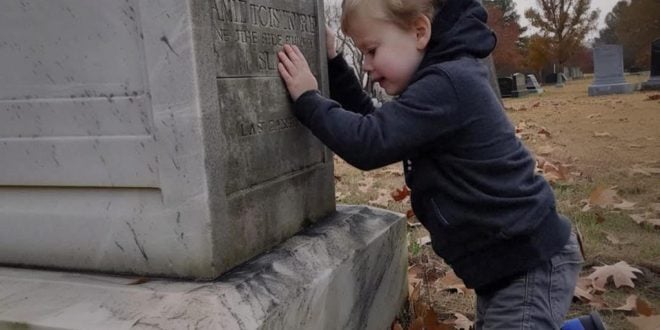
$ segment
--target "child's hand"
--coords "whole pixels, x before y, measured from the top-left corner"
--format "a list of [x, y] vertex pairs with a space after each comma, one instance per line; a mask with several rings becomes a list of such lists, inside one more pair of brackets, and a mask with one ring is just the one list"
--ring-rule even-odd
[[326, 25], [326, 46], [328, 59], [333, 59], [337, 56], [336, 45], [336, 34], [330, 27]]
[[285, 44], [283, 50], [278, 53], [279, 62], [278, 65], [278, 70], [285, 83], [288, 90], [293, 100], [295, 101], [306, 91], [318, 89], [318, 84], [315, 77], [311, 73], [308, 63], [297, 46]]

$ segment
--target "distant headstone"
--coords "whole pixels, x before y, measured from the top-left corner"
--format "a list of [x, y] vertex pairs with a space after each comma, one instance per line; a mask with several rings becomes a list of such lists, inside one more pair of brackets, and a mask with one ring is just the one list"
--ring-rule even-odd
[[594, 79], [592, 83], [588, 88], [588, 95], [593, 96], [613, 94], [623, 94], [632, 93], [635, 89], [635, 85], [627, 83], [624, 78], [623, 57], [622, 45], [601, 45], [595, 47], [593, 51], [594, 69]]
[[651, 68], [650, 77], [648, 81], [642, 84], [642, 90], [660, 90], [660, 39], [657, 39], [651, 43]]
[[514, 73], [512, 76], [513, 84], [513, 88], [512, 95], [515, 97], [522, 97], [528, 94], [528, 92], [526, 87], [525, 76], [521, 73]]
[[501, 95], [503, 98], [508, 97], [513, 97], [513, 79], [510, 77], [500, 77], [499, 79], [498, 77], [498, 82]]
[[538, 82], [535, 75], [533, 74], [528, 74], [526, 77], [526, 88], [529, 92], [538, 93], [536, 94], [541, 94], [545, 91], [543, 89]]
[[556, 84], [557, 82], [557, 77], [558, 77], [556, 73], [551, 73], [546, 75], [544, 80], [545, 84]]

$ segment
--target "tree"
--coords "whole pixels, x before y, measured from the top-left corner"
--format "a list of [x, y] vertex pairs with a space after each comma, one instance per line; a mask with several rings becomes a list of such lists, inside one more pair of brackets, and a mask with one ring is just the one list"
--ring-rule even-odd
[[590, 11], [590, 0], [536, 0], [541, 11], [531, 8], [525, 11], [525, 17], [529, 20], [531, 25], [541, 30], [540, 35], [548, 41], [548, 49], [551, 59], [562, 66], [573, 56], [583, 42], [587, 34], [594, 29], [599, 15], [599, 10]]
[[524, 63], [527, 68], [536, 73], [540, 79], [543, 79], [542, 71], [548, 64], [551, 60], [549, 56], [551, 45], [551, 40], [547, 37], [536, 34], [528, 38], [527, 48], [526, 46], [527, 52]]
[[599, 37], [596, 38], [594, 44], [615, 44], [620, 43], [616, 35], [616, 30], [620, 20], [623, 11], [628, 5], [628, 0], [622, 0], [617, 2], [610, 13], [607, 14], [605, 18], [605, 27], [599, 31]]
[[507, 76], [520, 71], [522, 66], [523, 58], [520, 48], [520, 37], [522, 30], [517, 21], [506, 17], [504, 11], [493, 1], [486, 1], [485, 6], [488, 12], [488, 25], [496, 33], [498, 40], [497, 45], [492, 55], [497, 74], [500, 76]]
[[631, 0], [629, 4], [621, 11], [615, 30], [616, 36], [624, 51], [624, 64], [629, 69], [633, 67], [640, 68], [650, 68], [650, 46], [651, 42], [660, 36], [660, 1], [656, 0]]
[[[520, 18], [516, 10], [516, 3], [512, 0], [484, 0], [483, 4], [486, 8], [493, 7], [497, 7], [502, 12], [502, 16], [505, 22], [513, 22], [518, 23]], [[490, 21], [490, 14], [489, 19]]]

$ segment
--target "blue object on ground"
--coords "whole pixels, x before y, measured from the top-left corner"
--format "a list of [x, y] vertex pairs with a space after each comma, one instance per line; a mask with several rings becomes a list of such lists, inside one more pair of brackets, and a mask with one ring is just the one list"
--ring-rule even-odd
[[571, 319], [565, 322], [561, 328], [561, 330], [604, 330], [606, 329], [601, 319], [599, 314], [597, 312], [593, 312], [588, 315], [586, 315], [576, 318]]

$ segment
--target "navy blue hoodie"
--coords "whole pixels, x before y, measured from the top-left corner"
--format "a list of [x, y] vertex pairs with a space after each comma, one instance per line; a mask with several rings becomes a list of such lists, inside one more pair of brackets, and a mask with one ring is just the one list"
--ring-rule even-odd
[[518, 139], [489, 83], [487, 69], [478, 59], [488, 56], [495, 46], [495, 36], [485, 23], [488, 14], [476, 0], [449, 0], [433, 19], [431, 38], [424, 57], [407, 88], [395, 100], [385, 103], [377, 111], [362, 90], [352, 70], [340, 55], [329, 61], [330, 89], [332, 100], [322, 96], [316, 91], [307, 91], [294, 104], [295, 114], [316, 136], [338, 155], [357, 168], [369, 170], [403, 160], [406, 182], [411, 190], [411, 203], [416, 216], [430, 232], [434, 251], [450, 265], [467, 286], [483, 291], [541, 264], [561, 249], [570, 236], [570, 223], [558, 215], [552, 190], [546, 181], [534, 172], [535, 160]]

